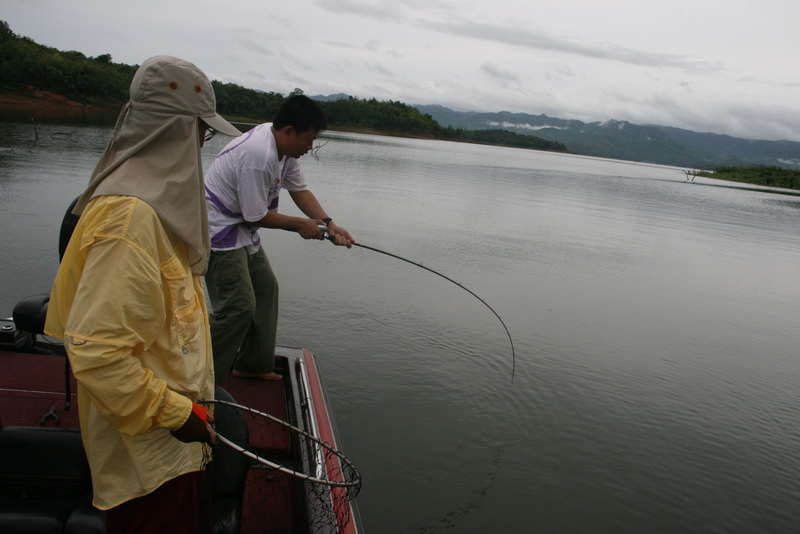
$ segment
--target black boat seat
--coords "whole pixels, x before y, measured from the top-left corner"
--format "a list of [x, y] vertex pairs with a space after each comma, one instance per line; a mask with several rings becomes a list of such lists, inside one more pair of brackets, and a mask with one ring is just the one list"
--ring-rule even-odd
[[25, 298], [19, 301], [15, 306], [12, 313], [12, 317], [15, 325], [18, 330], [38, 335], [43, 333], [44, 326], [47, 313], [48, 305], [50, 298], [50, 294], [37, 294]]
[[79, 431], [68, 429], [8, 426], [0, 430], [0, 531], [4, 534], [61, 534], [101, 534], [104, 530], [104, 514], [91, 505], [91, 478]]
[[72, 213], [72, 212], [80, 196], [74, 198], [66, 210], [60, 227], [59, 242], [59, 262], [62, 259], [72, 234], [79, 220], [79, 216]]
[[[0, 430], [0, 534], [100, 534], [104, 532], [105, 514], [91, 505], [91, 477], [79, 430], [47, 427], [8, 426]], [[231, 534], [240, 532], [242, 493], [249, 460], [229, 447], [216, 446], [208, 468], [211, 481], [213, 505], [214, 534]], [[217, 406], [215, 410], [216, 426], [222, 433], [236, 440], [245, 440], [248, 432], [246, 422], [238, 410]], [[229, 401], [235, 401], [223, 388], [217, 388], [216, 398]]]

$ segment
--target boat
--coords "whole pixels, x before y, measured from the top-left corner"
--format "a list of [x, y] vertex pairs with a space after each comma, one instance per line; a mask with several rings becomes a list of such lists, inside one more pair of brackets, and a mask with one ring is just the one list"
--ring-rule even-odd
[[[62, 342], [43, 334], [49, 293], [25, 298], [15, 305], [11, 317], [0, 320], [0, 533], [28, 533], [101, 534], [104, 530], [104, 513], [91, 506], [91, 478], [79, 431], [75, 379], [70, 370]], [[212, 490], [212, 513], [215, 534], [305, 533], [356, 534], [364, 532], [353, 488], [325, 486], [267, 467], [218, 442], [208, 467]], [[230, 376], [217, 389], [215, 398], [240, 404], [268, 413], [341, 452], [339, 436], [316, 356], [306, 348], [276, 347], [276, 371], [283, 375], [283, 380], [268, 381]], [[303, 452], [290, 431], [259, 437], [251, 427], [250, 440], [260, 439], [257, 448], [289, 465], [302, 464], [310, 471], [327, 468], [323, 465], [307, 465], [328, 461]], [[234, 424], [218, 413], [215, 425], [222, 436], [225, 425]], [[63, 224], [61, 250], [65, 245]]]

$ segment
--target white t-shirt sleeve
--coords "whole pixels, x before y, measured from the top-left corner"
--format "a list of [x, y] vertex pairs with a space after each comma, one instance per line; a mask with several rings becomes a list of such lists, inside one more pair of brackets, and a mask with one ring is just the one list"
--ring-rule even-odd
[[282, 188], [283, 188], [291, 192], [295, 192], [307, 190], [308, 188], [304, 175], [300, 167], [298, 159], [292, 158], [288, 158], [284, 165], [283, 176], [283, 181]]

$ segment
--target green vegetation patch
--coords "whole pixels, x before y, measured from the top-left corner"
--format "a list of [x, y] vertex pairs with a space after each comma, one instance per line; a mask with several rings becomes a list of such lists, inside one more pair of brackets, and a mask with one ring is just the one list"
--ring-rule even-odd
[[744, 167], [734, 166], [721, 166], [716, 168], [713, 172], [705, 171], [699, 171], [695, 175], [705, 177], [771, 187], [789, 189], [800, 189], [800, 170], [791, 169], [787, 169], [775, 166], [748, 166]]

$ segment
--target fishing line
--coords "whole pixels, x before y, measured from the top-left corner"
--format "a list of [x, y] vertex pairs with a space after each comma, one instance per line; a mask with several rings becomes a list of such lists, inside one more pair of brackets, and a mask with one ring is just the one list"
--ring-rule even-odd
[[[510, 343], [512, 355], [512, 375], [511, 380], [513, 381], [515, 375], [516, 361], [515, 351], [513, 341], [510, 333], [506, 325], [498, 313], [482, 298], [471, 290], [460, 283], [445, 275], [420, 263], [410, 260], [398, 255], [373, 247], [356, 242], [352, 242], [353, 245], [385, 255], [397, 259], [426, 270], [441, 277], [463, 289], [483, 303], [497, 318], [503, 327], [506, 333]], [[322, 233], [323, 238], [335, 242], [335, 237], [329, 234], [324, 226], [319, 228]]]

